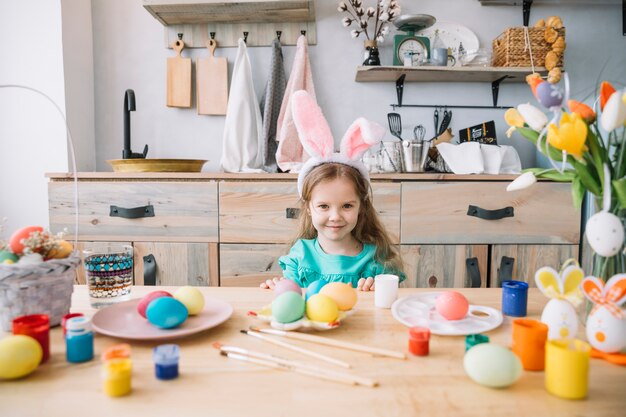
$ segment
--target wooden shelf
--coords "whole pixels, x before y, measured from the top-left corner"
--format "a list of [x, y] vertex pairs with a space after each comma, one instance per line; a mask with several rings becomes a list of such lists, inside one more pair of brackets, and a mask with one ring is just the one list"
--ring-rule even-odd
[[[360, 82], [380, 82], [397, 81], [400, 76], [405, 74], [405, 82], [493, 82], [505, 76], [508, 77], [502, 82], [514, 82], [518, 83], [525, 82], [525, 77], [533, 72], [531, 68], [521, 67], [411, 67], [389, 66], [362, 66], [357, 68], [355, 81]], [[535, 71], [544, 74], [548, 71], [543, 67], [535, 67]]]
[[144, 0], [143, 5], [158, 21], [165, 25], [212, 23], [218, 22], [241, 23], [262, 23], [307, 22], [315, 20], [314, 0], [237, 0], [236, 2], [223, 0]]

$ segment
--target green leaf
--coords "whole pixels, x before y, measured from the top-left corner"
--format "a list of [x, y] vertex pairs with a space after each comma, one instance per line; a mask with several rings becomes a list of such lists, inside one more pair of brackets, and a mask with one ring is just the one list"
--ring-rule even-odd
[[576, 171], [578, 175], [583, 186], [592, 193], [597, 196], [602, 196], [602, 188], [600, 184], [590, 171], [590, 167], [576, 160], [571, 161], [573, 167]]
[[573, 202], [574, 207], [578, 209], [581, 207], [585, 192], [586, 191], [581, 182], [579, 177], [577, 177], [572, 181], [572, 185], [571, 189]]
[[576, 172], [572, 170], [566, 170], [562, 173], [556, 170], [551, 170], [537, 175], [535, 175], [541, 178], [545, 178], [550, 179], [554, 181], [561, 182], [573, 182], [577, 177]]
[[605, 150], [601, 146], [596, 135], [588, 128], [587, 142], [589, 146], [589, 153], [591, 157], [592, 163], [594, 164], [597, 175], [602, 184], [604, 180], [604, 172], [603, 167], [604, 161], [608, 160]]
[[621, 209], [626, 208], [626, 178], [620, 178], [622, 179], [612, 181], [612, 185], [614, 190]]

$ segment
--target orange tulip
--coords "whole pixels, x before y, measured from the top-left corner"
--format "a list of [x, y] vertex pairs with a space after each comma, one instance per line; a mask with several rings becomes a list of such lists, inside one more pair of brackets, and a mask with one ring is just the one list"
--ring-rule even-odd
[[577, 114], [583, 118], [588, 124], [593, 122], [596, 118], [596, 115], [592, 108], [587, 105], [576, 100], [569, 99], [567, 103], [570, 111], [573, 113]]
[[536, 95], [537, 86], [540, 84], [544, 81], [539, 75], [535, 73], [530, 76], [527, 77], [527, 82], [530, 86], [533, 94], [536, 98], [537, 94]]
[[606, 103], [612, 94], [616, 91], [614, 87], [608, 82], [604, 80], [601, 84], [600, 93], [600, 106], [601, 110], [604, 110], [604, 107]]

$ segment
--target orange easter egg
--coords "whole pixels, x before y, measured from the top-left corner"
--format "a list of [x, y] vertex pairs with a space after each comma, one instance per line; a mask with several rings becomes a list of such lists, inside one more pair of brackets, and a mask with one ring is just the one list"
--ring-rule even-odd
[[73, 245], [69, 242], [64, 240], [59, 240], [55, 242], [56, 246], [51, 249], [46, 255], [46, 259], [58, 259], [67, 258], [71, 253], [73, 249]]
[[11, 251], [17, 255], [21, 255], [24, 250], [24, 245], [21, 241], [28, 238], [33, 232], [43, 232], [43, 228], [39, 226], [29, 226], [18, 230], [14, 232], [9, 239], [8, 243]]

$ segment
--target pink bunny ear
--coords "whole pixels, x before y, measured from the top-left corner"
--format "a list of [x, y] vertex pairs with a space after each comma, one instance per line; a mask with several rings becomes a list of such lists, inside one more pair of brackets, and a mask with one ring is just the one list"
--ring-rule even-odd
[[298, 132], [300, 141], [308, 154], [314, 157], [325, 159], [331, 156], [334, 152], [334, 141], [329, 127], [324, 117], [320, 108], [312, 97], [305, 90], [300, 90], [293, 93], [291, 100], [292, 112], [294, 123]]
[[607, 300], [614, 303], [619, 306], [626, 300], [626, 274], [618, 274], [613, 276], [608, 280], [604, 289], [604, 294]]
[[593, 276], [589, 276], [583, 280], [581, 285], [583, 292], [588, 299], [597, 304], [602, 295], [604, 284], [599, 278]]
[[347, 157], [350, 160], [357, 160], [363, 155], [368, 148], [380, 142], [385, 133], [385, 129], [381, 126], [364, 118], [357, 118], [348, 129], [341, 140], [340, 153]]

